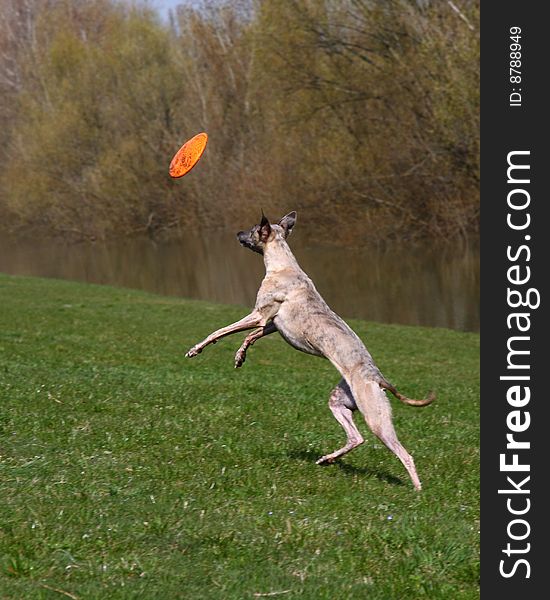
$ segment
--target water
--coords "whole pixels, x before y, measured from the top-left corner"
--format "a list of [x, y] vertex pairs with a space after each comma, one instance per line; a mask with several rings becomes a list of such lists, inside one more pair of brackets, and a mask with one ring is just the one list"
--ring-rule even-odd
[[[467, 331], [479, 331], [479, 248], [475, 245], [460, 244], [456, 247], [427, 245], [417, 246], [400, 245], [385, 249], [373, 248], [349, 249], [308, 246], [298, 231], [288, 240], [302, 267], [310, 276], [329, 305], [342, 316], [382, 322], [443, 327]], [[0, 272], [15, 274], [59, 278], [136, 288], [161, 294], [208, 300], [252, 307], [263, 272], [262, 257], [239, 246], [233, 233], [211, 232], [205, 239], [190, 235], [183, 240], [157, 243], [144, 239], [105, 244], [82, 244], [70, 245], [53, 240], [27, 241], [0, 238]]]

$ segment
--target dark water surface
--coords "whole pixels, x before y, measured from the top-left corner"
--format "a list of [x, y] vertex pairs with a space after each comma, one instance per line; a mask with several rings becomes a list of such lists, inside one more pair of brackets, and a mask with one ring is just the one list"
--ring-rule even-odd
[[[310, 276], [329, 305], [342, 316], [391, 323], [445, 327], [468, 331], [479, 331], [479, 249], [477, 245], [460, 244], [456, 246], [414, 245], [399, 245], [384, 249], [369, 247], [354, 249], [309, 246], [297, 231], [290, 239], [290, 244], [302, 267]], [[146, 240], [134, 240], [105, 244], [67, 244], [53, 240], [27, 241], [0, 238], [0, 272], [15, 274], [69, 279], [141, 289], [161, 294], [208, 300], [223, 303], [253, 306], [257, 290], [263, 275], [262, 257], [240, 247], [233, 233], [212, 232], [206, 239], [191, 235], [182, 240], [157, 243]]]

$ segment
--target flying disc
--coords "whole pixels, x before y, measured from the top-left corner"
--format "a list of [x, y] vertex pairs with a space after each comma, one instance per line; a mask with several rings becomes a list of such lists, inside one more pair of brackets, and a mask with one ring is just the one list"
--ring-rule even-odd
[[205, 132], [201, 132], [189, 140], [184, 143], [174, 156], [169, 167], [169, 175], [173, 178], [179, 178], [187, 174], [197, 163], [200, 159], [206, 147], [208, 136]]

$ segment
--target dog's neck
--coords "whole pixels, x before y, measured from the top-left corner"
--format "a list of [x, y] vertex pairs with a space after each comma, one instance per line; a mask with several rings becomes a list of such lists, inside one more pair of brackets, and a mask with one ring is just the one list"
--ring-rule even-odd
[[290, 248], [285, 240], [278, 237], [276, 237], [267, 243], [264, 248], [263, 254], [266, 273], [271, 273], [283, 270], [289, 268], [295, 268], [300, 269], [299, 265]]

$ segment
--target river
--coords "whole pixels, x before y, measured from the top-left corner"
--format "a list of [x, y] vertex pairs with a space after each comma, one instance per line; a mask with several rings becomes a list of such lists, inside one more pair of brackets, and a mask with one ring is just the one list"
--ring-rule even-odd
[[[386, 248], [368, 247], [352, 249], [312, 246], [296, 232], [288, 241], [302, 267], [310, 276], [329, 305], [344, 317], [391, 323], [443, 327], [466, 331], [479, 331], [479, 248], [476, 244], [438, 245], [397, 245]], [[191, 234], [180, 240], [155, 243], [147, 239], [136, 239], [113, 243], [69, 244], [53, 240], [16, 240], [5, 237], [0, 238], [0, 271], [5, 273], [67, 279], [141, 289], [161, 294], [252, 306], [263, 274], [263, 262], [260, 256], [240, 247], [233, 233], [213, 232], [203, 239]]]

